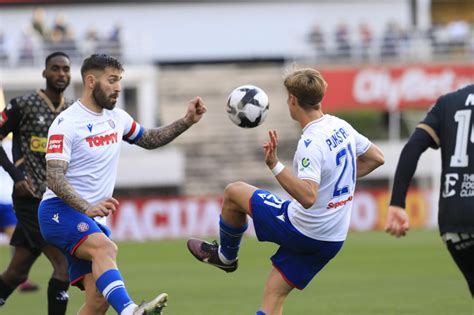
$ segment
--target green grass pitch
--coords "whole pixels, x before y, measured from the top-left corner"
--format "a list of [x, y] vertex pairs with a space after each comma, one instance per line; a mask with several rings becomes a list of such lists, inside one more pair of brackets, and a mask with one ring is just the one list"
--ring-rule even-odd
[[[465, 282], [436, 232], [411, 231], [404, 239], [395, 239], [381, 232], [357, 233], [351, 232], [340, 254], [322, 270], [304, 291], [294, 290], [287, 300], [283, 314], [374, 315], [409, 315], [474, 315], [472, 302]], [[239, 269], [231, 275], [198, 262], [188, 253], [184, 240], [137, 243], [119, 243], [119, 265], [125, 278], [129, 292], [135, 300], [149, 299], [161, 292], [168, 292], [170, 299], [165, 314], [178, 315], [190, 314], [195, 315], [234, 315], [254, 314], [259, 307], [264, 282], [271, 266], [268, 259], [277, 246], [269, 243], [258, 243], [254, 238], [244, 238], [242, 246]], [[0, 314], [16, 315], [33, 314], [46, 314], [46, 288], [51, 268], [43, 257], [33, 267], [30, 278], [43, 286], [38, 293], [14, 293], [4, 307], [0, 309]], [[77, 288], [71, 288], [68, 314], [75, 314], [82, 303], [83, 296]], [[9, 260], [9, 248], [3, 245], [0, 249], [0, 269], [4, 269]], [[112, 309], [107, 314], [116, 314]]]

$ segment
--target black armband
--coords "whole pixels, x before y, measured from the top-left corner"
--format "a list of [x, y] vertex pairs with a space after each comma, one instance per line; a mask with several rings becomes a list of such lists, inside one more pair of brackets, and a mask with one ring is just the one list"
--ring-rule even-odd
[[416, 128], [414, 132], [402, 150], [398, 163], [395, 174], [390, 205], [397, 206], [405, 209], [405, 202], [407, 191], [416, 169], [418, 161], [422, 153], [429, 147], [436, 147], [436, 143], [432, 138], [424, 129]]

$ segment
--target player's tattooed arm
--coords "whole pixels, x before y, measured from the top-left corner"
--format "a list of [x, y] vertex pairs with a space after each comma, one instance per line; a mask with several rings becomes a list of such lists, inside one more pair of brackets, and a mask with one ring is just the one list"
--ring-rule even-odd
[[69, 205], [82, 213], [86, 213], [86, 211], [92, 206], [87, 201], [82, 198], [72, 186], [71, 186], [66, 177], [66, 173], [68, 166], [68, 162], [61, 160], [47, 160], [47, 179], [48, 187], [60, 198]]
[[145, 130], [142, 136], [136, 143], [137, 145], [147, 149], [153, 149], [164, 145], [170, 142], [194, 124], [200, 121], [200, 120], [207, 110], [205, 105], [200, 97], [196, 97], [189, 101], [186, 115], [182, 118], [166, 126], [155, 128], [145, 129]]
[[193, 123], [185, 118], [182, 118], [166, 126], [155, 128], [149, 128], [145, 129], [142, 137], [135, 143], [139, 146], [146, 149], [154, 149], [161, 146], [165, 145], [173, 140], [178, 136], [188, 129]]

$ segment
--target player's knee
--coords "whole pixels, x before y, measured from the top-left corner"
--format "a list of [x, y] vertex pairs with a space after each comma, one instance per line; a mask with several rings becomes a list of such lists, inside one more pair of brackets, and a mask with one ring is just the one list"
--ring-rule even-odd
[[224, 201], [228, 200], [231, 201], [234, 199], [234, 196], [238, 195], [242, 188], [243, 186], [244, 188], [245, 183], [243, 182], [237, 181], [239, 182], [235, 182], [228, 184], [224, 190]]
[[118, 249], [117, 245], [109, 239], [105, 239], [100, 242], [96, 248], [94, 252], [94, 256], [98, 259], [111, 259], [115, 260], [117, 255]]

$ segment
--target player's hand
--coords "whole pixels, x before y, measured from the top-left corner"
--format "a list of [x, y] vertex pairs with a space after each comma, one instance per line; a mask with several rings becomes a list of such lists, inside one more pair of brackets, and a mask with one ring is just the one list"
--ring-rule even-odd
[[191, 125], [196, 123], [201, 119], [203, 115], [207, 110], [207, 109], [202, 100], [201, 97], [197, 96], [198, 97], [193, 98], [189, 103], [186, 115], [185, 115], [184, 119], [187, 125], [191, 126]]
[[277, 154], [278, 138], [276, 130], [270, 130], [269, 133], [269, 140], [264, 143], [263, 145], [265, 162], [267, 166], [271, 169], [276, 165], [278, 161]]
[[15, 195], [21, 197], [35, 197], [35, 194], [33, 186], [30, 179], [29, 178], [25, 178], [24, 180], [17, 181], [14, 185]]
[[389, 206], [388, 210], [387, 219], [385, 226], [385, 231], [390, 234], [397, 237], [405, 236], [407, 231], [409, 230], [409, 219], [405, 209], [397, 206]]
[[115, 212], [118, 206], [119, 206], [119, 203], [115, 198], [111, 197], [102, 201], [88, 209], [85, 212], [86, 215], [92, 218], [97, 216], [102, 217], [108, 216], [110, 213]]

